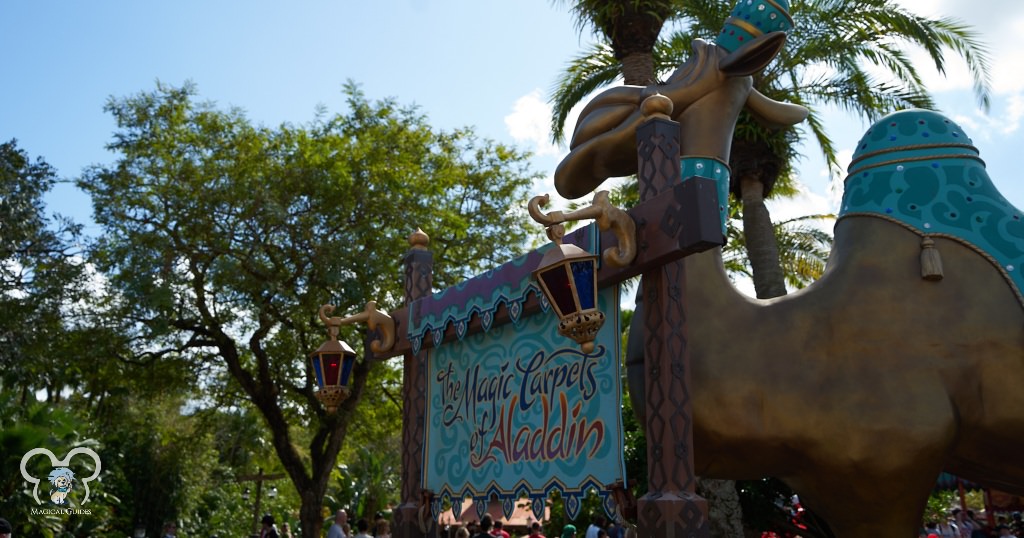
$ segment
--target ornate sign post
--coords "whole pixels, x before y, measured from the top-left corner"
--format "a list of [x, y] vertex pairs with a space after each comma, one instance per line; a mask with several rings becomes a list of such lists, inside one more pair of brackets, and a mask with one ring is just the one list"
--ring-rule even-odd
[[[587, 378], [576, 374], [586, 372], [602, 386], [615, 378], [614, 402], [620, 397], [616, 373], [606, 382], [596, 370], [587, 370], [594, 357], [609, 355], [617, 366], [616, 337], [582, 350], [539, 316], [558, 321], [543, 295], [531, 275], [554, 245], [548, 245], [450, 289], [430, 295], [432, 261], [425, 234], [419, 232], [409, 239], [413, 246], [405, 258], [406, 307], [395, 312], [395, 345], [386, 352], [374, 351], [377, 358], [405, 354], [402, 504], [396, 514], [395, 537], [437, 536], [435, 517], [441, 505], [438, 495], [444, 495], [456, 507], [464, 494], [504, 497], [528, 494], [536, 510], [543, 507], [541, 492], [552, 485], [528, 454], [559, 446], [555, 432], [565, 418], [602, 426], [583, 430], [572, 450], [561, 451], [575, 458], [606, 453], [609, 437], [620, 436], [616, 419], [597, 414], [587, 399]], [[707, 532], [706, 504], [694, 495], [685, 321], [685, 291], [681, 285], [682, 257], [723, 244], [716, 181], [696, 176], [680, 183], [678, 124], [660, 116], [647, 122], [638, 133], [642, 202], [621, 217], [636, 224], [602, 231], [588, 225], [565, 236], [563, 241], [593, 254], [604, 249], [606, 260], [597, 271], [595, 282], [602, 298], [619, 282], [642, 273], [648, 313], [648, 399], [647, 416], [651, 490], [640, 500], [640, 534], [644, 536], [703, 536]], [[519, 483], [477, 483], [473, 470], [448, 473], [443, 453], [428, 452], [428, 439], [456, 435], [456, 420], [445, 426], [443, 410], [447, 401], [449, 411], [482, 417], [497, 430], [467, 431], [467, 440], [452, 438], [451, 450], [464, 450], [466, 462], [478, 461], [482, 473], [489, 457], [513, 458], [521, 476], [533, 477]], [[569, 487], [568, 508], [575, 516], [582, 488], [599, 487], [608, 511], [625, 502], [621, 475], [598, 476], [581, 458], [578, 463], [562, 463], [566, 469], [579, 466], [579, 485]], [[481, 380], [471, 373], [485, 371], [489, 381], [501, 381], [493, 391], [477, 391], [468, 407], [464, 383]], [[544, 343], [537, 349], [520, 347], [519, 331], [538, 331], [525, 339]], [[544, 382], [559, 380], [558, 371], [575, 380], [573, 387], [563, 384], [548, 391]], [[602, 308], [617, 320], [617, 301], [602, 299]], [[610, 263], [607, 258], [629, 251], [632, 263]], [[514, 349], [507, 359], [489, 355], [492, 349]], [[500, 339], [491, 344], [472, 335], [489, 332]], [[532, 361], [547, 361], [543, 376], [531, 369]], [[661, 101], [648, 108], [652, 113], [665, 109]], [[499, 343], [506, 332], [517, 344]], [[447, 350], [434, 356], [427, 354], [441, 345]], [[427, 490], [426, 476], [440, 491]], [[483, 370], [480, 361], [498, 361]], [[524, 402], [537, 403], [537, 415]], [[635, 258], [628, 244], [635, 238]], [[617, 467], [609, 460], [603, 467]]]
[[[641, 536], [675, 537], [688, 536], [709, 536], [707, 503], [695, 493], [696, 479], [694, 468], [689, 352], [687, 344], [685, 266], [683, 260], [676, 260], [643, 272], [641, 286], [644, 302], [644, 365], [649, 490], [638, 502], [639, 532]], [[679, 152], [679, 124], [669, 119], [667, 113], [654, 115], [637, 129], [638, 177], [641, 203], [679, 183], [681, 175]], [[712, 217], [714, 221], [704, 223], [706, 228], [718, 226], [717, 203], [712, 202], [711, 206], [698, 214], [666, 216], [650, 225], [701, 229], [698, 222], [680, 222], [675, 218]], [[714, 194], [716, 187], [712, 180], [688, 179]]]

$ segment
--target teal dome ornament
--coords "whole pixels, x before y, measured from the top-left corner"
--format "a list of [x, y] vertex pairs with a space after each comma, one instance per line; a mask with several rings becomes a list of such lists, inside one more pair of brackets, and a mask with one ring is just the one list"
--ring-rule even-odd
[[789, 13], [789, 0], [740, 0], [727, 19], [723, 28], [716, 39], [716, 45], [731, 53], [743, 45], [762, 35], [774, 32], [787, 32], [794, 27], [794, 22]]
[[937, 112], [919, 109], [909, 109], [890, 114], [873, 125], [859, 141], [849, 168], [849, 175], [853, 175], [858, 171], [883, 166], [890, 161], [923, 160], [931, 157], [971, 159], [981, 162], [978, 150], [973, 145], [972, 141], [957, 124]]
[[929, 110], [911, 109], [890, 114], [873, 124], [858, 143], [848, 170], [839, 220], [854, 216], [875, 216], [900, 224], [923, 237], [940, 236], [956, 240], [986, 255], [1013, 286], [1020, 299], [1024, 288], [1024, 215], [1001, 195], [991, 180], [978, 150], [960, 126], [945, 116]]

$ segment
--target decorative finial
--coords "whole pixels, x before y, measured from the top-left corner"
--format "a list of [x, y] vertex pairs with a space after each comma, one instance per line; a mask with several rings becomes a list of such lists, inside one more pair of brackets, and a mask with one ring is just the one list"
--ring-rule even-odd
[[645, 118], [657, 117], [664, 118], [669, 118], [673, 110], [673, 103], [671, 99], [664, 95], [657, 93], [643, 100], [641, 104], [641, 112]]
[[418, 227], [417, 230], [409, 236], [408, 241], [411, 247], [412, 248], [418, 250], [427, 250], [429, 243], [429, 236]]

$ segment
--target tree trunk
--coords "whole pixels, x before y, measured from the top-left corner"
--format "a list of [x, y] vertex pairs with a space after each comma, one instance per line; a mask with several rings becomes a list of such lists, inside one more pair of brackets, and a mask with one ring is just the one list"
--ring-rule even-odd
[[621, 59], [621, 63], [622, 67], [621, 71], [626, 85], [647, 86], [656, 82], [656, 77], [654, 71], [654, 62], [652, 53], [631, 53]]
[[763, 299], [786, 295], [784, 273], [781, 266], [775, 234], [769, 211], [764, 202], [764, 185], [756, 178], [745, 177], [740, 179], [744, 235], [753, 277], [756, 296]]
[[315, 491], [300, 491], [301, 504], [299, 514], [302, 534], [303, 538], [319, 538], [323, 535], [322, 532], [323, 523], [325, 518], [322, 505], [323, 494], [317, 494]]
[[712, 538], [744, 538], [742, 511], [735, 481], [729, 480], [711, 479], [701, 478], [698, 483], [698, 493], [708, 501], [709, 509], [710, 534]]
[[763, 299], [786, 295], [785, 276], [781, 265], [773, 223], [764, 201], [782, 171], [783, 159], [774, 152], [769, 144], [762, 140], [734, 137], [730, 159], [733, 181], [730, 189], [741, 199], [745, 243], [752, 272], [756, 296]]

